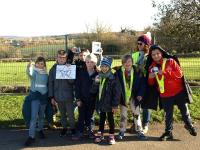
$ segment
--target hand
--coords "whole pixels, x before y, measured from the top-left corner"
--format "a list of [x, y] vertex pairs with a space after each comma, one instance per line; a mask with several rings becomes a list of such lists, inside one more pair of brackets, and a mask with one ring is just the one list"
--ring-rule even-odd
[[66, 64], [67, 67], [70, 67], [72, 65], [70, 64]]
[[30, 61], [27, 65], [27, 67], [29, 67], [33, 65], [34, 65], [34, 61], [33, 63], [30, 59]]
[[112, 110], [113, 113], [116, 113], [118, 109], [117, 107], [113, 107]]
[[162, 70], [159, 70], [158, 73], [160, 75], [164, 74], [163, 73]]
[[80, 101], [77, 101], [77, 106], [80, 107], [82, 106], [82, 101], [78, 100]]
[[155, 74], [153, 73], [149, 73], [149, 78], [155, 78]]
[[100, 81], [100, 76], [98, 74], [95, 78], [95, 83], [99, 83]]
[[140, 102], [142, 100], [142, 96], [137, 96], [137, 100]]
[[55, 99], [53, 98], [51, 98], [51, 104], [55, 106], [57, 106], [57, 103]]

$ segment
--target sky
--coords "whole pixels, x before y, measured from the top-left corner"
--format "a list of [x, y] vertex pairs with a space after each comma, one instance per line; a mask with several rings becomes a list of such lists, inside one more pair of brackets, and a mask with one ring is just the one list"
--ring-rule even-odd
[[[145, 27], [152, 26], [154, 20], [153, 19], [156, 13], [156, 9], [152, 7], [152, 0], [0, 0], [0, 36], [30, 36], [61, 35], [75, 33], [82, 33], [86, 31], [86, 25], [93, 26], [97, 20], [103, 24], [111, 27], [112, 31], [120, 31], [120, 27], [127, 27], [135, 30], [142, 31]], [[154, 0], [159, 2], [163, 0]]]

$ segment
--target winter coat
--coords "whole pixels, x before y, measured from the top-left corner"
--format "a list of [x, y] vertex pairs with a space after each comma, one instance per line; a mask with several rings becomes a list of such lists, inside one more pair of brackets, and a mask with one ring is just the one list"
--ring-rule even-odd
[[49, 83], [48, 87], [49, 89], [48, 94], [50, 98], [54, 98], [57, 101], [61, 101], [74, 100], [74, 93], [73, 95], [74, 90], [75, 80], [71, 79], [56, 79], [56, 70], [57, 64], [53, 64], [55, 65], [50, 69], [49, 74]]
[[81, 70], [78, 75], [76, 80], [75, 89], [75, 95], [76, 99], [80, 100], [84, 103], [87, 104], [85, 103], [93, 102], [95, 103], [96, 98], [96, 94], [93, 94], [89, 91], [91, 91], [92, 85], [95, 79], [95, 77], [99, 74], [95, 71], [90, 77], [89, 75], [86, 69], [86, 71]]
[[[136, 67], [134, 65], [133, 67], [134, 71], [133, 80], [132, 95], [130, 96], [136, 100], [136, 103], [134, 104], [138, 105], [141, 103], [139, 102], [138, 102], [136, 98], [137, 96], [141, 96], [143, 97], [145, 92], [146, 84], [145, 79], [143, 75], [143, 73], [136, 71]], [[121, 93], [120, 104], [126, 106], [125, 101], [125, 91], [123, 79], [123, 75], [121, 69], [121, 67], [117, 69], [115, 73], [116, 78], [119, 82], [120, 83], [118, 88], [121, 92], [119, 93]]]
[[109, 76], [109, 77], [106, 78], [103, 89], [102, 90], [101, 97], [99, 100], [99, 84], [94, 82], [91, 93], [97, 93], [97, 96], [96, 109], [100, 111], [101, 112], [111, 112], [112, 110], [112, 108], [114, 108], [118, 107], [120, 100], [121, 91], [119, 89], [119, 84], [115, 78], [114, 74], [111, 73]]

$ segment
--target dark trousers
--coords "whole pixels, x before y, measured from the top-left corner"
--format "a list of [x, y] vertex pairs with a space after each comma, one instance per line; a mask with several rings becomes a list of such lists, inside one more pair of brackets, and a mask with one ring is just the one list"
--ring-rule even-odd
[[93, 116], [95, 105], [94, 103], [82, 103], [82, 106], [80, 107], [78, 107], [79, 116], [78, 117], [78, 129], [80, 133], [83, 133], [84, 129], [84, 126], [86, 126], [90, 132], [92, 130], [92, 126], [91, 124], [93, 120]]
[[181, 113], [182, 117], [182, 119], [187, 126], [190, 127], [192, 126], [192, 123], [188, 107], [186, 102], [184, 98], [184, 92], [181, 92], [176, 95], [172, 97], [165, 98], [161, 98], [161, 103], [163, 108], [165, 112], [165, 127], [166, 125], [165, 131], [167, 132], [171, 132], [173, 129], [173, 106], [176, 105], [177, 105], [177, 106]]
[[99, 131], [102, 133], [104, 133], [104, 126], [106, 118], [107, 118], [109, 125], [109, 132], [110, 134], [114, 134], [115, 125], [114, 124], [114, 119], [113, 112], [100, 112], [100, 116], [99, 127]]

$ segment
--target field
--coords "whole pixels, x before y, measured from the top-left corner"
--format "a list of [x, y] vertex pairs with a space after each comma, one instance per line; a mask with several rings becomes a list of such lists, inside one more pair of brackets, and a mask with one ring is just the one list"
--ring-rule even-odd
[[[29, 84], [29, 82], [25, 72], [26, 68], [27, 62], [0, 62], [0, 86], [28, 86]], [[200, 58], [180, 58], [180, 60], [183, 72], [184, 72], [186, 79], [193, 80], [200, 80]], [[115, 59], [113, 63], [113, 67], [121, 64], [120, 60], [119, 59]], [[46, 62], [49, 70], [54, 63], [53, 61], [49, 61], [51, 62]]]
[[[24, 120], [23, 122], [22, 115], [21, 111], [22, 109], [23, 100], [25, 96], [26, 95], [0, 95], [0, 108], [1, 112], [0, 119], [0, 128], [20, 127], [25, 127]], [[193, 90], [193, 94], [194, 102], [190, 105], [189, 106], [191, 114], [192, 119], [195, 121], [200, 120], [200, 88], [196, 88], [194, 89]], [[152, 113], [151, 122], [155, 121], [158, 122], [163, 122], [163, 118], [164, 114], [163, 111], [153, 111]], [[181, 120], [181, 116], [179, 111], [178, 111], [176, 107], [174, 110], [174, 119], [175, 121], [179, 121]], [[119, 114], [119, 110], [117, 114], [115, 114], [116, 127], [117, 126], [119, 126], [119, 119], [120, 121]], [[129, 124], [131, 121], [131, 113], [129, 113]], [[96, 122], [98, 121], [98, 117], [96, 114], [95, 120]], [[59, 120], [59, 115], [57, 115], [57, 120]], [[77, 111], [76, 113], [76, 119], [77, 117]]]

